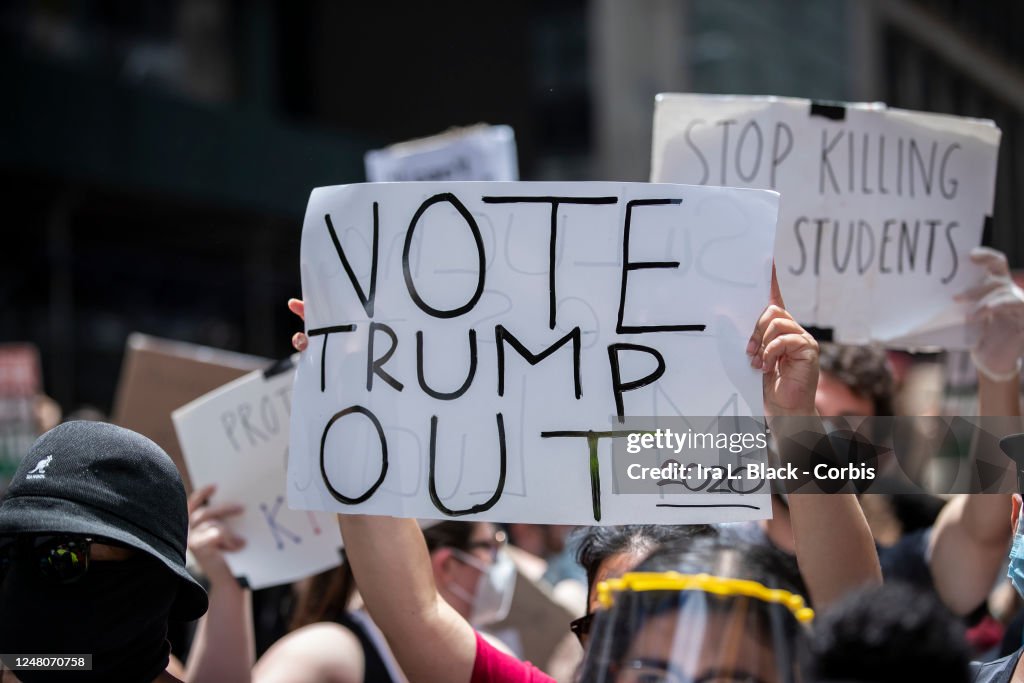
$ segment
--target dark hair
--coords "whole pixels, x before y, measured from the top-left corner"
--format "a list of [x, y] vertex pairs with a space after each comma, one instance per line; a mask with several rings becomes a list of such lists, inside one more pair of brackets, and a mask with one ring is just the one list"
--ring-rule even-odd
[[289, 626], [290, 630], [295, 630], [314, 623], [335, 620], [346, 611], [356, 587], [355, 580], [349, 564], [346, 559], [340, 566], [324, 571], [312, 577], [306, 589], [300, 593]]
[[587, 578], [587, 594], [589, 602], [594, 582], [601, 564], [611, 557], [626, 552], [651, 552], [663, 544], [676, 540], [693, 538], [712, 535], [717, 535], [717, 530], [708, 525], [667, 525], [645, 524], [640, 525], [598, 526], [582, 527], [574, 532], [569, 543], [578, 543], [576, 554], [577, 561], [584, 568]]
[[428, 549], [432, 553], [442, 548], [453, 548], [465, 551], [469, 546], [471, 537], [475, 527], [482, 522], [443, 521], [433, 525], [423, 530]]
[[[356, 582], [348, 562], [344, 561], [340, 566], [320, 573], [311, 578], [310, 583], [297, 602], [290, 624], [290, 629], [294, 630], [310, 624], [327, 621], [333, 621], [346, 611], [349, 603], [356, 589]], [[468, 546], [474, 527], [478, 522], [445, 521], [422, 530], [430, 553], [442, 548], [447, 547], [465, 550]]]
[[710, 574], [715, 576], [753, 580], [770, 588], [782, 589], [808, 598], [795, 558], [771, 546], [750, 544], [732, 539], [721, 539], [717, 537], [703, 537], [684, 541], [674, 541], [665, 544], [655, 551], [638, 567], [636, 571], [657, 572], [675, 571], [684, 574]]
[[822, 343], [819, 348], [819, 365], [821, 370], [835, 377], [850, 388], [855, 393], [873, 401], [875, 416], [892, 416], [894, 412], [893, 404], [894, 382], [892, 370], [884, 350], [873, 346], [841, 345], [829, 343]]
[[892, 683], [914, 680], [939, 680], [953, 683], [969, 681], [969, 654], [962, 626], [934, 596], [898, 582], [852, 593], [818, 619], [811, 645], [811, 668], [815, 681], [860, 681], [866, 683]]
[[914, 493], [916, 494], [892, 494], [888, 498], [894, 514], [901, 524], [903, 535], [933, 526], [946, 501], [934, 495]]

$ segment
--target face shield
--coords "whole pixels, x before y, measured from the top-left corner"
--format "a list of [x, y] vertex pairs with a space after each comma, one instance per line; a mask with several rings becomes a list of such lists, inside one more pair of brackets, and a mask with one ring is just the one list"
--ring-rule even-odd
[[752, 581], [697, 574], [634, 572], [599, 584], [598, 593], [601, 609], [597, 612], [580, 680], [597, 683], [800, 683], [806, 627], [814, 616], [801, 596]]

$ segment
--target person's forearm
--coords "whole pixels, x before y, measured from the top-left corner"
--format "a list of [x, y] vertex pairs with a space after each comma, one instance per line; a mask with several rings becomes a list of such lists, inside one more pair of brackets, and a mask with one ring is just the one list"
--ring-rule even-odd
[[791, 521], [798, 563], [816, 610], [825, 609], [852, 591], [865, 586], [881, 585], [882, 577], [877, 552], [871, 532], [858, 501], [853, 494], [791, 494], [789, 498]]
[[403, 628], [410, 618], [420, 618], [434, 609], [438, 596], [426, 543], [416, 520], [382, 516], [338, 514], [338, 518], [344, 540], [347, 559], [351, 566], [361, 596], [378, 626], [383, 629], [387, 626], [393, 630]]
[[[874, 539], [859, 502], [853, 493], [821, 493], [789, 494], [790, 519], [798, 564], [813, 603], [817, 609], [825, 609], [850, 592], [862, 587], [881, 584], [882, 576]], [[824, 427], [815, 409], [809, 405], [802, 414], [769, 418], [777, 448], [783, 463], [792, 462], [801, 469], [822, 458], [833, 460], [834, 454], [816, 452], [830, 442], [821, 438], [813, 438], [813, 434], [824, 434]], [[808, 450], [812, 442], [814, 451]]]
[[1011, 494], [973, 494], [959, 496], [963, 503], [950, 502], [942, 512], [949, 512], [963, 527], [964, 533], [975, 542], [984, 545], [996, 545], [1003, 551], [1008, 549], [1011, 533], [1009, 518], [1011, 506]]
[[427, 546], [416, 520], [382, 516], [338, 515], [348, 558], [358, 589], [370, 615], [385, 637], [401, 668], [411, 682], [440, 680], [469, 681], [476, 655], [476, 638], [472, 627], [438, 594]]
[[1021, 412], [1019, 390], [1020, 392], [1020, 374], [1015, 374], [1011, 379], [1004, 381], [995, 381], [978, 372], [979, 416], [1020, 416]]
[[[1009, 523], [1010, 495], [984, 494], [958, 495], [946, 504], [936, 520], [929, 540], [928, 561], [937, 593], [954, 614], [968, 614], [985, 600], [997, 578], [1006, 556], [1012, 534]], [[1019, 374], [1006, 381], [994, 381], [979, 372], [979, 415], [990, 418], [1019, 416], [1021, 412], [1019, 397]], [[980, 438], [976, 437], [971, 449], [978, 448]]]
[[227, 681], [245, 682], [251, 680], [251, 671], [255, 658], [255, 651], [250, 591], [239, 586], [232, 576], [214, 583], [209, 592], [209, 609], [198, 626], [187, 665], [186, 674], [186, 683], [199, 683]]

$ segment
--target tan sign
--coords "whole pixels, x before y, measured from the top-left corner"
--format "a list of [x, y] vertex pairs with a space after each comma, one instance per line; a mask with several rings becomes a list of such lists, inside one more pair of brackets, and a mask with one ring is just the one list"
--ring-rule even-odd
[[191, 492], [191, 485], [171, 418], [174, 410], [251, 371], [268, 366], [270, 361], [263, 358], [182, 342], [165, 340], [136, 333], [129, 336], [114, 404], [113, 422], [147, 436], [167, 451], [181, 472], [187, 491]]

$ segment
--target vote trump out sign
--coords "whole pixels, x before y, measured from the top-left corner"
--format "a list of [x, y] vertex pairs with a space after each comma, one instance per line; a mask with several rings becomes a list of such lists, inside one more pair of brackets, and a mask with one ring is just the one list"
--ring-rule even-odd
[[[302, 233], [301, 270], [309, 346], [300, 359], [293, 395], [289, 469], [289, 505], [299, 508], [438, 519], [475, 519], [570, 524], [707, 521], [710, 507], [685, 490], [648, 496], [617, 492], [611, 470], [611, 442], [617, 426], [632, 416], [759, 415], [763, 412], [761, 374], [750, 367], [744, 348], [768, 296], [779, 195], [771, 191], [663, 184], [466, 182], [462, 183], [387, 183], [318, 188], [311, 194]], [[746, 519], [768, 516], [766, 495], [724, 491], [714, 500], [715, 518]]]

